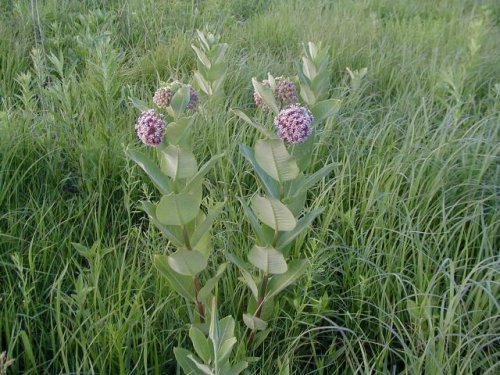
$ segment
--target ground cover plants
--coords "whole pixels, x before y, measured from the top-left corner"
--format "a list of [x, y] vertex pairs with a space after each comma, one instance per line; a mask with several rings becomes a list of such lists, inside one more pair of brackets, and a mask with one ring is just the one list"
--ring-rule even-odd
[[500, 8], [496, 1], [272, 1], [65, 1], [1, 1], [0, 12], [0, 373], [230, 373], [273, 374], [492, 374], [499, 372], [499, 228]]

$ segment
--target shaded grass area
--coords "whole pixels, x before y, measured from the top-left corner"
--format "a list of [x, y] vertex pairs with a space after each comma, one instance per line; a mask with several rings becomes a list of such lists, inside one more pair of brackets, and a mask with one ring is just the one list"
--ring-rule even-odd
[[[330, 160], [340, 163], [332, 175], [309, 194], [309, 205], [327, 207], [308, 236], [296, 241], [292, 254], [311, 257], [311, 271], [274, 307], [281, 311], [267, 342], [252, 355], [260, 357], [250, 373], [276, 374], [287, 360], [294, 374], [443, 374], [492, 374], [499, 370], [499, 214], [500, 6], [494, 1], [253, 1], [95, 1], [48, 1], [30, 2], [4, 1], [0, 6], [0, 350], [16, 358], [12, 373], [176, 373], [172, 347], [186, 345], [186, 307], [152, 268], [152, 255], [168, 250], [168, 245], [137, 208], [138, 200], [158, 195], [139, 170], [124, 159], [123, 146], [137, 143], [132, 127], [138, 114], [128, 102], [129, 95], [148, 100], [158, 81], [174, 77], [188, 80], [196, 62], [190, 46], [196, 28], [216, 30], [230, 46], [225, 105], [204, 105], [196, 124], [196, 153], [200, 159], [225, 150], [227, 155], [209, 176], [206, 199], [228, 199], [226, 214], [214, 229], [216, 252], [213, 267], [224, 260], [225, 249], [245, 256], [252, 242], [236, 197], [247, 197], [259, 189], [238, 151], [238, 143], [253, 144], [256, 134], [227, 110], [235, 107], [253, 110], [251, 76], [294, 75], [293, 64], [300, 56], [300, 42], [321, 41], [330, 46], [332, 94], [345, 100], [338, 117], [327, 124], [315, 152], [315, 170]], [[245, 291], [237, 281], [237, 271], [231, 268], [219, 289], [222, 313], [242, 317]], [[345, 68], [358, 69], [367, 66], [368, 75], [357, 92], [350, 92]], [[70, 243], [96, 244], [94, 256], [82, 256]]]

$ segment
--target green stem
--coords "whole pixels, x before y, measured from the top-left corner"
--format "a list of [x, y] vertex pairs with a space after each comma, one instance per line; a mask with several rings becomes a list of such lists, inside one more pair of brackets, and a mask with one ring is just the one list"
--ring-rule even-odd
[[[254, 316], [257, 318], [260, 318], [263, 308], [265, 300], [265, 296], [267, 289], [269, 279], [269, 275], [266, 273], [263, 278], [257, 301], [257, 309]], [[251, 344], [255, 338], [256, 330], [254, 329], [251, 333], [248, 340], [248, 344]]]

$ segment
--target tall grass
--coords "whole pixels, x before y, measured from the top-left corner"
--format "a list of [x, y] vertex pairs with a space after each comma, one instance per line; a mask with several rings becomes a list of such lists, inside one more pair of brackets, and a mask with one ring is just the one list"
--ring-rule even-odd
[[[309, 272], [276, 308], [283, 311], [265, 345], [256, 352], [251, 374], [276, 374], [289, 363], [292, 374], [493, 374], [499, 372], [499, 260], [500, 44], [499, 4], [495, 1], [320, 1], [168, 1], [133, 0], [125, 1], [2, 1], [0, 21], [0, 349], [16, 359], [10, 373], [176, 373], [173, 346], [186, 345], [185, 304], [171, 292], [152, 266], [152, 255], [166, 251], [168, 245], [137, 208], [136, 201], [157, 194], [138, 170], [124, 159], [123, 145], [136, 143], [132, 128], [137, 114], [128, 101], [129, 95], [148, 99], [158, 79], [187, 78], [196, 64], [190, 45], [196, 28], [216, 30], [231, 47], [229, 75], [226, 84], [227, 102], [222, 106], [205, 106], [197, 124], [197, 155], [226, 151], [227, 157], [211, 172], [206, 188], [212, 200], [228, 198], [226, 214], [215, 229], [216, 260], [223, 261], [223, 250], [245, 255], [252, 242], [236, 197], [253, 194], [258, 187], [238, 149], [238, 143], [252, 144], [256, 134], [233, 115], [228, 108], [252, 108], [250, 77], [294, 73], [292, 62], [300, 57], [300, 41], [323, 41], [331, 50], [332, 93], [344, 100], [338, 118], [329, 122], [315, 151], [315, 168], [333, 160], [339, 163], [333, 175], [309, 193], [309, 203], [327, 208], [309, 235], [295, 242], [294, 254], [307, 253], [313, 261]], [[222, 312], [241, 317], [245, 292], [236, 281], [237, 271], [231, 269], [219, 288]], [[358, 69], [366, 66], [369, 72], [358, 92], [350, 92], [345, 68]], [[71, 242], [93, 246], [91, 254], [77, 252]]]

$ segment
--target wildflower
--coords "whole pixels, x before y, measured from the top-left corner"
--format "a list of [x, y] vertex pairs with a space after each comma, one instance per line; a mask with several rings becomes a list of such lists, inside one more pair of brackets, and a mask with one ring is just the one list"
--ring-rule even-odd
[[276, 78], [275, 98], [282, 104], [289, 104], [293, 103], [297, 101], [297, 89], [295, 84], [290, 79], [281, 77]]
[[[266, 105], [264, 101], [260, 95], [257, 91], [254, 91], [254, 95], [253, 93], [255, 103], [257, 107], [261, 109], [263, 111], [269, 111], [269, 107]], [[267, 80], [263, 80], [261, 83], [264, 87], [271, 88], [270, 82]]]
[[199, 96], [197, 91], [191, 86], [189, 86], [190, 98], [189, 102], [187, 106], [187, 109], [192, 110], [196, 109], [197, 106], [199, 101]]
[[135, 128], [138, 136], [144, 144], [151, 146], [156, 146], [160, 145], [163, 141], [165, 128], [166, 124], [164, 120], [164, 116], [156, 112], [152, 109], [142, 112], [137, 121]]
[[312, 127], [313, 117], [310, 111], [306, 108], [297, 104], [293, 104], [281, 110], [275, 118], [274, 123], [278, 130], [278, 135], [283, 141], [294, 144], [301, 143], [305, 141], [311, 134], [313, 129]]
[[153, 102], [160, 108], [165, 108], [169, 106], [171, 102], [171, 100], [173, 96], [173, 92], [171, 88], [169, 87], [161, 87], [156, 90], [156, 91], [153, 98]]

